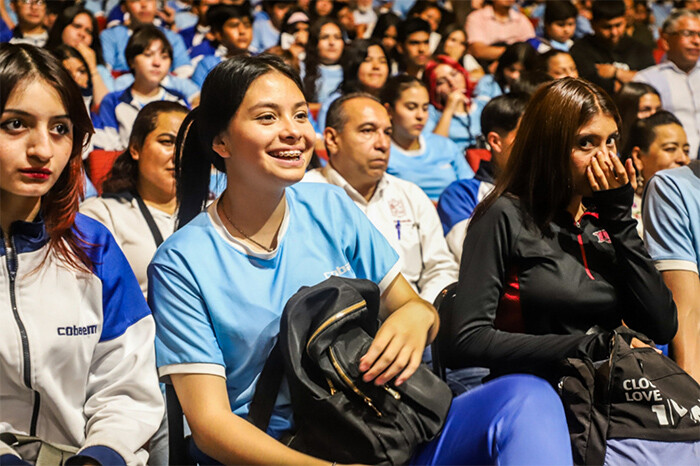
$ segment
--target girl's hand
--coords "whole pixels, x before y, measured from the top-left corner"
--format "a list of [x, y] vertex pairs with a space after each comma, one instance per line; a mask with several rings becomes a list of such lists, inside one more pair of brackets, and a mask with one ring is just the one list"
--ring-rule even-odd
[[89, 69], [88, 71], [92, 74], [92, 72], [96, 70], [97, 65], [95, 52], [90, 47], [83, 43], [79, 43], [76, 48], [85, 60], [88, 65]]
[[643, 342], [640, 340], [636, 338], [632, 338], [631, 342], [630, 343], [630, 348], [634, 349], [641, 348], [653, 348], [657, 353], [662, 354], [661, 350], [655, 347]]
[[165, 5], [162, 10], [157, 10], [156, 13], [170, 29], [174, 26], [176, 13], [174, 9], [169, 6]]
[[464, 104], [468, 108], [469, 99], [465, 94], [463, 90], [454, 90], [448, 95], [446, 104], [444, 109], [448, 109], [454, 112], [459, 108], [460, 104]]
[[411, 376], [420, 365], [428, 336], [437, 319], [437, 313], [428, 303], [419, 299], [408, 302], [389, 315], [380, 328], [373, 342], [368, 351], [360, 360], [360, 371], [365, 372], [363, 379], [367, 383], [373, 380], [376, 385], [384, 385], [398, 375], [394, 384], [398, 387]]
[[633, 189], [637, 187], [636, 174], [631, 159], [628, 159], [624, 166], [616, 155], [611, 156], [604, 152], [600, 151], [591, 159], [591, 162], [586, 172], [589, 183], [593, 191], [600, 191], [618, 188], [630, 183]]

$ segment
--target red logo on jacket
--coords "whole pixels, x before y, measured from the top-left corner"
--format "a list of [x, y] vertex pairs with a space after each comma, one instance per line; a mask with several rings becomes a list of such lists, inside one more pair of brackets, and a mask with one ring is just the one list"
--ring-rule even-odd
[[599, 230], [592, 233], [597, 239], [599, 244], [600, 243], [611, 243], [611, 240], [607, 231], [603, 230]]

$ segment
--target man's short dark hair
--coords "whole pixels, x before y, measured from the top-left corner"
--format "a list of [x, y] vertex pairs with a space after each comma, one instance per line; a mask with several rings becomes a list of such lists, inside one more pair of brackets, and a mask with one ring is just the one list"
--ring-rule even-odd
[[412, 34], [416, 32], [425, 32], [429, 34], [431, 33], [431, 29], [430, 24], [426, 21], [418, 17], [411, 17], [402, 22], [397, 29], [397, 42], [403, 44], [408, 38]]
[[546, 3], [544, 15], [544, 24], [550, 24], [557, 21], [564, 21], [571, 18], [575, 18], [578, 16], [578, 12], [575, 6], [570, 1], [554, 0], [547, 0]]
[[157, 27], [150, 24], [145, 24], [136, 28], [129, 40], [125, 49], [125, 58], [130, 67], [133, 60], [136, 56], [144, 52], [150, 46], [152, 42], [158, 40], [162, 42], [163, 50], [167, 53], [171, 60], [173, 59], [173, 49], [165, 34]]
[[507, 133], [515, 129], [528, 103], [530, 96], [524, 93], [509, 93], [491, 99], [486, 105], [482, 111], [481, 118], [481, 124], [482, 132], [485, 136], [491, 131], [503, 134]]
[[623, 0], [607, 0], [603, 1], [599, 0], [593, 2], [592, 9], [592, 21], [609, 20], [625, 16], [626, 8]]
[[341, 96], [332, 102], [327, 113], [326, 120], [326, 126], [334, 129], [339, 132], [343, 131], [344, 127], [348, 120], [348, 116], [344, 109], [344, 104], [349, 101], [359, 98], [366, 98], [374, 101], [381, 105], [381, 101], [371, 94], [364, 92], [353, 92]]

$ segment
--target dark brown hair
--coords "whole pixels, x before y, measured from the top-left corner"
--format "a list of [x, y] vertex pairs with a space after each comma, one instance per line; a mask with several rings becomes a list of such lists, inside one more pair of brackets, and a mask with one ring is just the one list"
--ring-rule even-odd
[[537, 90], [524, 112], [508, 161], [493, 190], [474, 212], [473, 221], [477, 221], [498, 198], [504, 195], [511, 195], [519, 198], [523, 210], [543, 232], [548, 231], [550, 223], [558, 211], [566, 208], [573, 194], [573, 184], [571, 172], [571, 152], [574, 147], [578, 130], [595, 116], [601, 113], [613, 117], [619, 129], [620, 121], [618, 112], [611, 98], [599, 87], [583, 79], [567, 77], [544, 85]]
[[103, 193], [117, 193], [136, 190], [139, 172], [138, 163], [131, 155], [131, 147], [141, 150], [148, 135], [156, 129], [158, 122], [158, 118], [161, 114], [178, 112], [188, 114], [188, 109], [179, 103], [170, 101], [158, 101], [149, 103], [140, 110], [134, 122], [130, 136], [127, 148], [115, 161], [108, 177], [104, 182], [102, 186]]
[[36, 81], [44, 82], [58, 93], [73, 125], [73, 141], [68, 163], [55, 183], [41, 199], [41, 211], [49, 238], [49, 251], [64, 260], [69, 265], [79, 270], [90, 271], [93, 265], [85, 249], [90, 246], [80, 237], [80, 233], [74, 223], [83, 189], [82, 153], [94, 131], [79, 88], [58, 60], [47, 51], [27, 44], [0, 44], [0, 113], [4, 112], [6, 104], [13, 91], [20, 86]]

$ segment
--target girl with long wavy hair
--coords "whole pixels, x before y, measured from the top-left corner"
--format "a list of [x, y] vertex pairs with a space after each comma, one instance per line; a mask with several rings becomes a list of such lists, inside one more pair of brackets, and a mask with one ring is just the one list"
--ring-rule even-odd
[[306, 97], [309, 102], [323, 103], [340, 84], [343, 79], [343, 71], [340, 62], [345, 46], [342, 26], [337, 20], [327, 17], [322, 17], [312, 23], [309, 33], [309, 37], [306, 47], [306, 55], [302, 65], [301, 73]]

